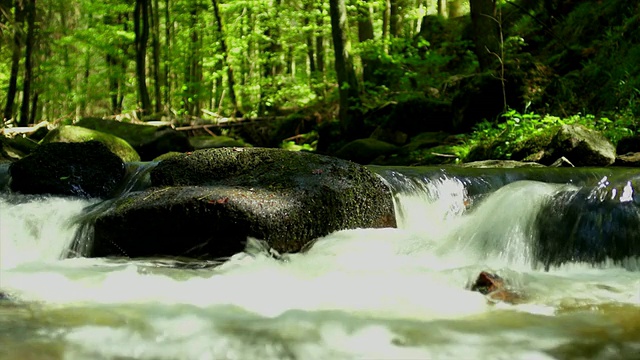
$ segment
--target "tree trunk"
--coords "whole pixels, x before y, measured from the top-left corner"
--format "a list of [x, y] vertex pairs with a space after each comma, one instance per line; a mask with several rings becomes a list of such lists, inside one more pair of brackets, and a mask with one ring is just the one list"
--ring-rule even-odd
[[30, 106], [31, 85], [33, 76], [33, 66], [32, 62], [33, 54], [33, 48], [35, 44], [35, 36], [36, 0], [28, 0], [25, 6], [27, 25], [27, 30], [25, 56], [24, 64], [25, 70], [23, 80], [23, 93], [20, 111], [19, 126], [27, 127], [30, 116], [29, 112]]
[[464, 15], [462, 13], [462, 0], [449, 0], [448, 5], [448, 14], [451, 19]]
[[439, 16], [443, 17], [447, 17], [447, 0], [437, 0], [437, 11]]
[[[307, 56], [309, 64], [309, 74], [312, 75], [316, 72], [316, 65], [314, 55], [314, 44], [313, 46], [314, 38], [314, 33], [313, 29], [308, 31], [305, 37], [306, 39], [306, 44]], [[312, 14], [313, 8], [313, 3], [307, 2], [305, 5], [305, 11], [307, 12], [307, 16], [304, 17], [304, 27], [309, 28], [311, 23], [310, 19], [309, 14]]]
[[136, 0], [134, 12], [134, 23], [135, 43], [136, 75], [138, 87], [138, 96], [142, 113], [144, 115], [148, 115], [152, 113], [152, 107], [146, 83], [146, 56], [147, 44], [149, 36], [149, 0]]
[[[9, 27], [10, 22], [9, 15], [11, 14], [12, 0], [0, 0], [0, 39], [4, 39], [6, 35], [5, 34], [5, 29]], [[2, 51], [2, 45], [4, 44], [4, 40], [0, 42], [0, 51]]]
[[350, 133], [353, 128], [351, 121], [349, 109], [351, 105], [358, 101], [359, 97], [357, 80], [355, 74], [348, 50], [349, 46], [348, 39], [348, 33], [345, 0], [329, 0], [332, 35], [335, 55], [335, 67], [339, 89], [339, 118], [344, 132]]
[[155, 108], [155, 113], [160, 113], [162, 110], [162, 97], [161, 93], [162, 83], [162, 79], [160, 75], [160, 27], [159, 23], [160, 19], [159, 14], [159, 0], [153, 0], [151, 7], [152, 36], [153, 70], [153, 76]]
[[475, 49], [481, 70], [485, 71], [494, 69], [498, 59], [497, 56], [500, 52], [499, 27], [498, 19], [496, 17], [496, 0], [470, 0], [470, 12], [474, 37]]
[[[357, 12], [358, 10], [358, 39], [360, 43], [374, 39], [374, 35], [373, 22], [370, 5], [366, 3], [358, 2]], [[377, 65], [376, 59], [368, 57], [366, 56], [361, 56], [362, 70], [362, 79], [365, 84], [368, 83], [375, 85], [374, 73], [376, 69]]]
[[[316, 65], [318, 73], [324, 75], [325, 69], [325, 55], [324, 38], [320, 29], [316, 37]], [[317, 28], [322, 29], [324, 25], [322, 13], [322, 6], [320, 3], [318, 6], [320, 14], [317, 19]]]
[[169, 80], [170, 65], [171, 43], [171, 30], [170, 5], [170, 0], [165, 0], [165, 42], [164, 47], [165, 49], [163, 59], [163, 67], [164, 99], [164, 103], [168, 111], [171, 107], [171, 84]]
[[12, 63], [10, 71], [10, 76], [6, 102], [3, 115], [3, 120], [8, 120], [13, 118], [15, 98], [17, 91], [17, 80], [19, 72], [20, 59], [23, 42], [23, 33], [22, 29], [24, 21], [25, 11], [21, 0], [15, 0], [14, 3], [15, 10], [14, 15], [14, 37], [12, 53]]
[[229, 61], [229, 57], [228, 50], [225, 39], [223, 29], [221, 16], [219, 11], [218, 0], [212, 0], [212, 2], [217, 28], [220, 38], [220, 46], [224, 55], [225, 60], [227, 67], [227, 79], [229, 95], [233, 108], [234, 116], [240, 117], [243, 115], [239, 109], [237, 100], [234, 88], [235, 84], [233, 72], [233, 69]]
[[400, 8], [400, 4], [401, 0], [389, 0], [389, 33], [391, 37], [397, 37], [400, 35], [401, 23]]

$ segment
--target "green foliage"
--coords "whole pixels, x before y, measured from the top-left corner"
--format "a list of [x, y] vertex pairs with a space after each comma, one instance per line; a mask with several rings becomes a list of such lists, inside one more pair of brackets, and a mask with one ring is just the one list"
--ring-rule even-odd
[[526, 145], [530, 147], [533, 143], [547, 143], [561, 125], [578, 124], [600, 132], [615, 145], [621, 138], [634, 134], [638, 129], [638, 125], [635, 119], [631, 117], [621, 117], [615, 120], [604, 117], [597, 117], [593, 115], [584, 115], [578, 114], [563, 118], [555, 116], [532, 113], [521, 114], [514, 110], [510, 110], [502, 116], [505, 121], [497, 123], [485, 121], [476, 126], [473, 133], [467, 136], [462, 143], [456, 150], [464, 160], [473, 147], [483, 147], [492, 153], [488, 156], [498, 159], [510, 159], [513, 153]]
[[287, 150], [294, 151], [308, 151], [312, 152], [316, 151], [317, 144], [318, 138], [318, 133], [315, 131], [311, 131], [313, 132], [298, 135], [295, 139], [291, 140], [287, 139], [283, 140], [281, 144], [280, 143], [280, 148]]

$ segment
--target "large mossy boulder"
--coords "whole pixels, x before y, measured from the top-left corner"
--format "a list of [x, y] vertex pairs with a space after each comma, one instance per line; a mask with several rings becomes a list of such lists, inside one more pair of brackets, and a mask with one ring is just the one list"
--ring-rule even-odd
[[195, 150], [199, 150], [211, 148], [234, 147], [244, 147], [245, 145], [244, 141], [239, 140], [226, 136], [221, 135], [219, 136], [197, 136], [189, 138], [189, 142]]
[[43, 144], [60, 142], [63, 143], [78, 143], [90, 141], [97, 141], [104, 144], [110, 151], [118, 156], [125, 162], [131, 162], [140, 161], [140, 157], [134, 148], [124, 140], [116, 136], [98, 131], [70, 125], [63, 125], [50, 131], [41, 142]]
[[111, 209], [96, 218], [92, 256], [184, 256], [209, 259], [229, 256], [243, 249], [248, 236], [265, 240], [277, 252], [297, 252], [314, 239], [342, 229], [396, 227], [395, 215], [390, 190], [381, 178], [364, 167], [348, 161], [310, 153], [260, 148], [222, 148], [197, 151], [172, 157], [159, 163], [151, 174], [153, 187], [145, 191], [131, 194], [117, 201]]
[[546, 268], [568, 262], [585, 262], [595, 264], [607, 261], [622, 262], [629, 258], [640, 256], [640, 197], [637, 192], [640, 183], [640, 179], [623, 181], [607, 186], [605, 181], [593, 188], [572, 189], [559, 192], [550, 198], [539, 212], [536, 221], [538, 232], [538, 240], [535, 244], [534, 250], [537, 260], [544, 264]]
[[558, 131], [551, 141], [550, 146], [550, 151], [547, 151], [545, 156], [540, 162], [547, 164], [552, 162], [559, 158], [564, 157], [568, 159], [576, 166], [607, 166], [613, 164], [616, 159], [616, 150], [612, 143], [600, 133], [594, 130], [589, 129], [581, 125], [563, 125]]
[[106, 198], [112, 195], [123, 180], [126, 172], [124, 162], [105, 145], [97, 140], [79, 143], [69, 143], [57, 142], [40, 145], [33, 153], [11, 164], [10, 173], [12, 178], [10, 187], [14, 191], [26, 194], [40, 194], [71, 195], [91, 198], [95, 197]]
[[358, 139], [348, 143], [336, 152], [335, 156], [344, 159], [353, 161], [362, 164], [370, 164], [372, 161], [381, 156], [386, 156], [396, 152], [400, 149], [392, 144], [372, 138], [367, 138], [363, 139]]
[[165, 153], [174, 151], [179, 152], [185, 152], [193, 150], [193, 146], [190, 144], [187, 136], [167, 126], [157, 126], [140, 124], [136, 124], [97, 118], [83, 118], [74, 125], [114, 135], [127, 141], [138, 153], [143, 161], [149, 161]]

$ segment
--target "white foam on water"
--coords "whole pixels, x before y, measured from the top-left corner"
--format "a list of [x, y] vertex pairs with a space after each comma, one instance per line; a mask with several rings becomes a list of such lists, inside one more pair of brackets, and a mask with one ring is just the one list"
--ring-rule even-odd
[[[556, 314], [560, 308], [617, 304], [640, 307], [640, 276], [615, 265], [596, 267], [585, 264], [571, 264], [545, 272], [534, 269], [530, 262], [528, 229], [536, 206], [559, 186], [528, 182], [517, 183], [493, 194], [471, 211], [459, 206], [464, 195], [454, 182], [448, 190], [399, 195], [403, 215], [399, 229], [360, 229], [340, 231], [319, 239], [307, 253], [285, 255], [283, 260], [273, 258], [267, 251], [241, 252], [219, 267], [196, 270], [157, 267], [150, 261], [119, 261], [100, 259], [71, 259], [55, 261], [72, 237], [72, 230], [45, 230], [48, 226], [28, 219], [38, 206], [2, 203], [2, 234], [13, 232], [13, 226], [21, 228], [15, 235], [0, 238], [3, 252], [0, 288], [25, 301], [45, 304], [42, 318], [51, 318], [51, 312], [75, 314], [72, 321], [59, 314], [55, 321], [55, 334], [45, 329], [52, 342], [64, 344], [65, 359], [107, 358], [164, 359], [346, 359], [363, 358], [416, 359], [490, 358], [495, 359], [552, 359], [551, 350], [580, 341], [585, 335], [578, 330], [590, 325], [612, 337], [610, 318], [561, 318]], [[491, 305], [483, 295], [466, 290], [482, 270], [497, 273], [526, 299], [523, 303]], [[53, 208], [33, 218], [53, 222], [61, 228], [88, 203], [50, 200]], [[426, 222], [413, 215], [426, 209], [432, 218]], [[259, 248], [258, 240], [250, 239], [253, 249]], [[5, 221], [5, 214], [12, 216], [11, 227]], [[38, 229], [29, 236], [22, 234], [33, 228]]]
[[78, 226], [74, 221], [74, 217], [80, 214], [84, 208], [93, 202], [86, 200], [66, 197], [34, 196], [25, 197], [20, 199], [16, 196], [12, 196], [13, 200], [19, 200], [19, 203], [13, 203], [6, 197], [0, 195], [0, 269], [7, 269], [22, 263], [35, 262], [43, 262], [59, 260], [69, 247]]

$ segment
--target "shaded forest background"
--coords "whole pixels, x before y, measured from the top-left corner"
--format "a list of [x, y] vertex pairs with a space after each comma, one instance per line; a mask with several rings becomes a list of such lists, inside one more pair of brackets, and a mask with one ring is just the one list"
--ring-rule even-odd
[[239, 119], [271, 120], [286, 116], [302, 119], [280, 140], [293, 139], [298, 144], [327, 151], [353, 139], [367, 136], [378, 127], [390, 132], [401, 130], [410, 136], [427, 131], [444, 131], [455, 134], [478, 131], [478, 124], [501, 122], [505, 113], [571, 116], [578, 114], [609, 118], [631, 132], [636, 131], [640, 107], [640, 3], [630, 0], [531, 0], [509, 1], [483, 0], [207, 0], [0, 0], [0, 101], [3, 106], [3, 127], [39, 123], [69, 123], [84, 117], [108, 117], [123, 121], [165, 120], [181, 126]]

